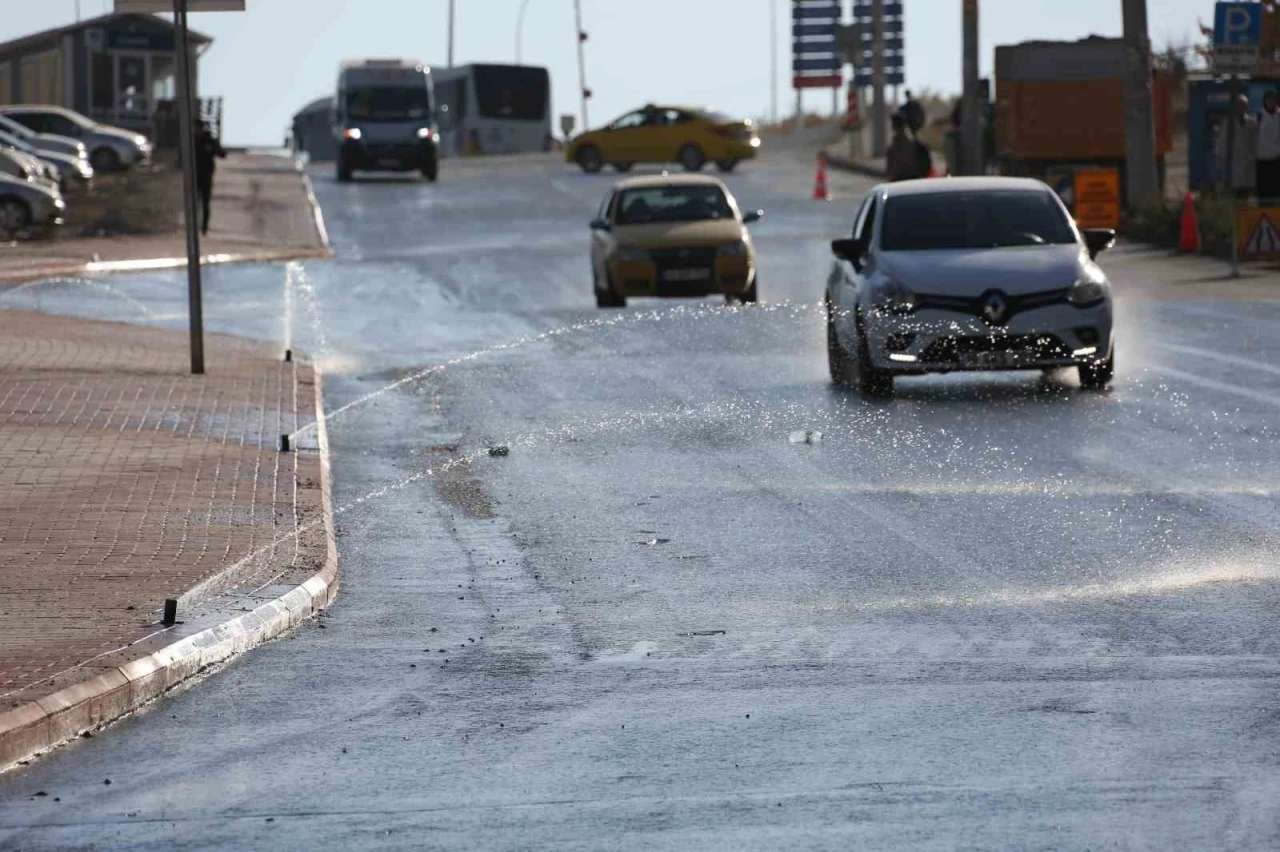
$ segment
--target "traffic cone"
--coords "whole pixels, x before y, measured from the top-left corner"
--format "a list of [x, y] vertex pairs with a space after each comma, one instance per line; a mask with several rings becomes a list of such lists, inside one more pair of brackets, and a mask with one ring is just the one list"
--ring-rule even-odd
[[825, 152], [820, 151], [817, 158], [817, 169], [815, 177], [815, 184], [813, 192], [813, 200], [830, 201], [831, 197], [827, 184], [826, 170], [827, 160]]
[[1184, 198], [1181, 220], [1180, 236], [1178, 246], [1179, 252], [1192, 253], [1198, 253], [1201, 249], [1201, 242], [1197, 216], [1193, 198], [1191, 193], [1187, 192]]

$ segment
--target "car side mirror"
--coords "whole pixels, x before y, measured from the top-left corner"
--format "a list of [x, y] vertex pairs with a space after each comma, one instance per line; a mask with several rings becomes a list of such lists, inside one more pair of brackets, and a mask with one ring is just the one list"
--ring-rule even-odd
[[831, 244], [832, 253], [836, 258], [850, 262], [857, 267], [860, 263], [864, 250], [863, 242], [857, 239], [846, 238], [833, 240]]
[[745, 212], [742, 217], [743, 224], [749, 224], [760, 221], [764, 215], [764, 211], [760, 209]]
[[606, 220], [597, 218], [590, 222], [590, 228], [595, 231], [607, 231], [611, 230], [609, 223]]
[[1109, 249], [1114, 246], [1116, 239], [1116, 231], [1112, 229], [1101, 228], [1083, 229], [1082, 234], [1091, 259], [1096, 258], [1098, 254]]

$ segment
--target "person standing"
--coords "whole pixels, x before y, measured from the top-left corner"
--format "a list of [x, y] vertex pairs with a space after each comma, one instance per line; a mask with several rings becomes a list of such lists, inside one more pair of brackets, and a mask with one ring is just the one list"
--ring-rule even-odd
[[1257, 120], [1248, 113], [1248, 97], [1242, 94], [1236, 100], [1233, 118], [1236, 124], [1231, 161], [1231, 174], [1227, 173], [1227, 145], [1228, 129], [1225, 125], [1219, 129], [1216, 148], [1219, 182], [1224, 189], [1242, 199], [1247, 199], [1254, 189], [1257, 176], [1258, 126]]
[[916, 144], [906, 133], [907, 124], [905, 118], [898, 112], [891, 117], [892, 129], [892, 138], [886, 154], [886, 175], [891, 182], [913, 179], [924, 175], [918, 174], [919, 164]]
[[1256, 178], [1256, 191], [1260, 202], [1274, 202], [1280, 198], [1280, 103], [1276, 90], [1271, 90], [1264, 95], [1262, 111], [1258, 113], [1257, 119], [1258, 127]]
[[906, 99], [900, 110], [906, 124], [907, 129], [913, 139], [917, 139], [925, 124], [926, 118], [924, 109], [921, 103], [913, 97], [912, 91], [908, 89], [904, 93]]
[[207, 235], [210, 227], [212, 190], [217, 158], [227, 158], [227, 153], [217, 138], [213, 136], [206, 121], [199, 121], [196, 128], [195, 139], [195, 172], [197, 191], [201, 203], [203, 216], [202, 223], [202, 233]]

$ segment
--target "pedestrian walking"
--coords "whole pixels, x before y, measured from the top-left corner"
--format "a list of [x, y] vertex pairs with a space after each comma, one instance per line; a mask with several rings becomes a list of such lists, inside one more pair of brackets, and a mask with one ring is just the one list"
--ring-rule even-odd
[[1219, 128], [1216, 144], [1216, 155], [1219, 184], [1225, 192], [1234, 193], [1238, 198], [1247, 199], [1255, 188], [1258, 134], [1257, 120], [1248, 113], [1248, 96], [1240, 95], [1236, 101], [1232, 120], [1236, 122], [1230, 174], [1227, 173], [1227, 145], [1228, 129], [1225, 124]]
[[195, 171], [197, 190], [202, 208], [202, 233], [207, 235], [210, 227], [212, 190], [217, 158], [227, 158], [227, 153], [219, 141], [211, 132], [206, 121], [198, 121], [195, 134]]
[[1256, 192], [1260, 201], [1271, 202], [1280, 199], [1280, 97], [1275, 89], [1264, 94], [1263, 109], [1257, 116], [1258, 129], [1256, 175]]
[[908, 89], [905, 93], [905, 101], [900, 110], [912, 138], [916, 138], [924, 127], [926, 120], [925, 112], [921, 103], [914, 98], [912, 91]]
[[917, 145], [907, 134], [907, 125], [905, 117], [896, 112], [891, 118], [892, 130], [892, 138], [886, 154], [886, 175], [891, 182], [913, 179], [924, 175], [919, 174], [919, 159]]

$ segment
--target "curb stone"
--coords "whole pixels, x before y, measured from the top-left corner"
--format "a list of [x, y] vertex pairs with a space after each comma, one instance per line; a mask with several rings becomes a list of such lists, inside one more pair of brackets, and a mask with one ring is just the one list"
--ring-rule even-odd
[[246, 613], [168, 644], [149, 654], [0, 714], [0, 772], [135, 710], [208, 667], [245, 652], [280, 635], [326, 608], [336, 597], [339, 584], [337, 548], [333, 514], [329, 445], [324, 416], [322, 375], [315, 367], [316, 432], [321, 464], [321, 495], [326, 554], [322, 569], [295, 589]]

